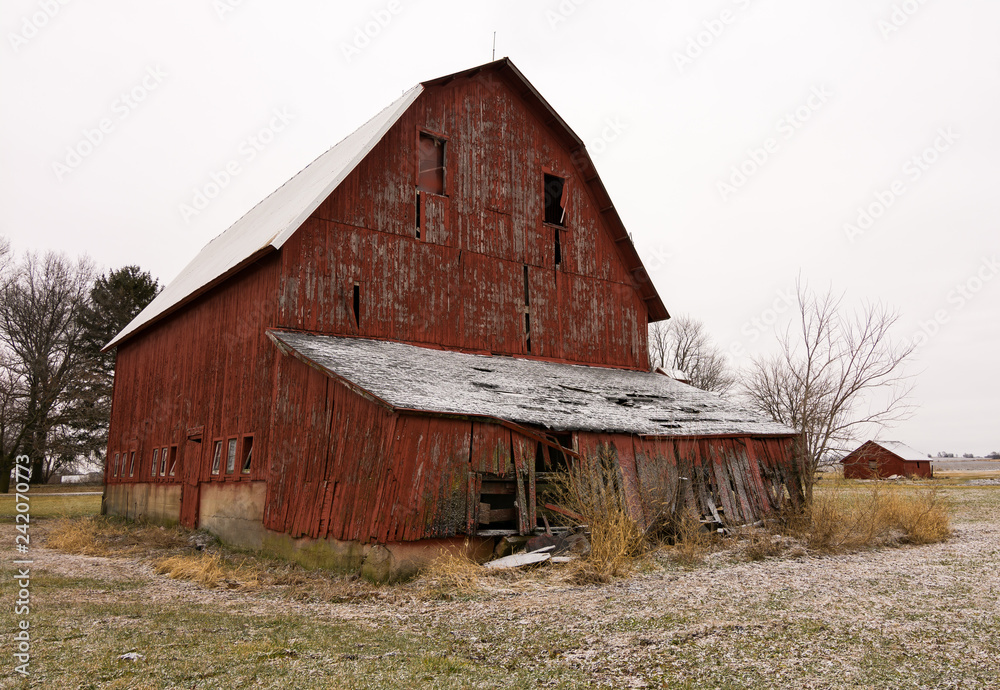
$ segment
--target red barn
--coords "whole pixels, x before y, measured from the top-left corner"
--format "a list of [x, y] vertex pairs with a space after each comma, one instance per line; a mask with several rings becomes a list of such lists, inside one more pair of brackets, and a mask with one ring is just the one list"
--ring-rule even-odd
[[932, 477], [931, 460], [925, 455], [897, 441], [874, 441], [870, 440], [841, 460], [844, 466], [844, 477], [854, 479], [870, 479], [884, 478], [896, 475], [905, 476]]
[[752, 521], [802, 497], [802, 471], [790, 458], [792, 431], [648, 369], [646, 326], [669, 317], [580, 139], [507, 59], [419, 84], [288, 181], [205, 247], [171, 284], [107, 346], [118, 348], [106, 478], [105, 512], [206, 528], [230, 542], [282, 553], [312, 564], [355, 568], [375, 560], [400, 573], [448, 539], [489, 546], [494, 536], [535, 531], [544, 511], [537, 495], [546, 473], [604, 448], [616, 455], [638, 520], [651, 520], [661, 494], [679, 495], [703, 514], [725, 523]]

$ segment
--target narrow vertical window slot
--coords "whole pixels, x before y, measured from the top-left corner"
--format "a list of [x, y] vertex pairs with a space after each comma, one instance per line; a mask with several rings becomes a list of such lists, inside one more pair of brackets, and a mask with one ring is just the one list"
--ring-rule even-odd
[[526, 351], [531, 354], [531, 336], [530, 313], [529, 269], [525, 264], [523, 268], [524, 284], [524, 305], [525, 327], [525, 333]]
[[355, 283], [353, 287], [353, 300], [352, 304], [354, 317], [357, 327], [360, 328], [360, 283]]
[[554, 236], [554, 262], [557, 267], [561, 264], [562, 259], [561, 242], [561, 230], [558, 228], [553, 228]]
[[421, 239], [421, 194], [418, 190], [416, 193], [415, 212], [416, 210], [416, 231], [415, 235], [417, 239]]

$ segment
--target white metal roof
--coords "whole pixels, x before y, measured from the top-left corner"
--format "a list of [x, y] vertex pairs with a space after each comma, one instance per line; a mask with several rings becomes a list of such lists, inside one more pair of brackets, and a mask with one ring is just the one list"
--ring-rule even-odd
[[113, 339], [104, 348], [109, 349], [130, 335], [218, 281], [256, 255], [271, 248], [278, 249], [295, 232], [374, 147], [424, 89], [420, 84], [411, 89], [346, 138], [321, 155], [300, 172], [254, 207], [225, 231], [208, 243], [168, 286]]
[[285, 331], [268, 331], [269, 336], [287, 353], [383, 400], [394, 408], [463, 415], [479, 415], [558, 430], [615, 432], [662, 436], [743, 435], [794, 435], [794, 430], [765, 419], [713, 393], [706, 392], [657, 373], [601, 367], [565, 364], [501, 356], [485, 356], [361, 338], [324, 336]]
[[898, 441], [875, 441], [873, 442], [904, 460], [918, 461], [919, 460], [929, 460], [927, 454], [918, 451]]

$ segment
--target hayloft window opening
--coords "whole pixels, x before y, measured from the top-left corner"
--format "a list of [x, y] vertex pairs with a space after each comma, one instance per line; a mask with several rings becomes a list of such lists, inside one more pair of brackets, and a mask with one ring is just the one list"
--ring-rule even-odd
[[116, 452], [114, 455], [112, 476], [118, 476], [119, 470], [119, 464], [120, 454]]
[[445, 195], [446, 174], [445, 161], [445, 140], [439, 138], [425, 132], [420, 132], [418, 141], [419, 169], [417, 185], [417, 190], [439, 195]]
[[237, 450], [237, 438], [232, 438], [228, 440], [226, 466], [226, 474], [232, 474], [235, 470]]
[[172, 446], [170, 449], [170, 456], [168, 476], [175, 477], [177, 466], [177, 446]]
[[168, 459], [168, 447], [163, 447], [161, 453], [159, 475], [162, 477], [166, 476], [167, 471]]
[[217, 475], [220, 473], [222, 446], [222, 441], [217, 439], [214, 443], [213, 456], [211, 471], [212, 474]]
[[543, 174], [544, 180], [544, 222], [550, 224], [560, 226], [565, 226], [565, 179], [558, 176], [547, 174]]
[[248, 474], [251, 472], [253, 444], [253, 436], [245, 436], [243, 441], [241, 473]]
[[360, 283], [354, 283], [353, 288], [353, 298], [352, 305], [355, 322], [357, 327], [360, 328]]
[[159, 462], [159, 448], [154, 448], [152, 453], [151, 470], [151, 476], [155, 477], [157, 473], [157, 470]]
[[129, 472], [129, 477], [134, 477], [135, 465], [136, 451], [131, 451], [130, 455]]

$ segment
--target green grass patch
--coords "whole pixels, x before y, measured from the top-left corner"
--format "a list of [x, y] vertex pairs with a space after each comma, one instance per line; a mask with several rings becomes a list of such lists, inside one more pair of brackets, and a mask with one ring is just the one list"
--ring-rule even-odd
[[[101, 495], [69, 496], [61, 495], [57, 493], [35, 493], [33, 489], [28, 494], [29, 515], [31, 519], [42, 518], [75, 518], [99, 515], [101, 506]], [[16, 512], [17, 501], [16, 494], [0, 494], [0, 522], [13, 522]]]

